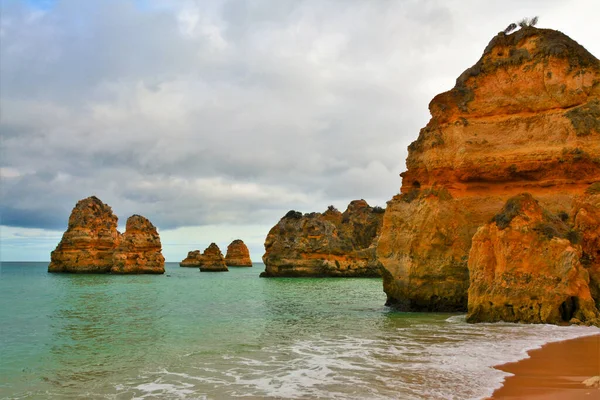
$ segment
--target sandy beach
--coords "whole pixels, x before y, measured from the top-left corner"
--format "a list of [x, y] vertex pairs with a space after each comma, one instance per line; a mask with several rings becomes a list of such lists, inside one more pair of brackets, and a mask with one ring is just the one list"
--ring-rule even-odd
[[495, 391], [491, 399], [504, 399], [567, 400], [600, 399], [600, 389], [587, 387], [581, 383], [590, 377], [600, 375], [600, 334], [566, 341], [547, 344], [540, 349], [529, 351], [530, 358], [496, 367], [501, 370], [514, 374], [506, 379], [503, 387]]

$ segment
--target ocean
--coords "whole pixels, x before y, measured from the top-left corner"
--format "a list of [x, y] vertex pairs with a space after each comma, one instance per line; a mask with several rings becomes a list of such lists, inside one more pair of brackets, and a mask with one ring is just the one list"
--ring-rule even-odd
[[350, 278], [258, 278], [265, 265], [255, 264], [253, 268], [232, 268], [226, 273], [201, 273], [195, 268], [181, 268], [175, 263], [167, 263], [165, 275], [128, 276], [47, 274], [47, 263], [23, 263], [3, 262], [0, 266], [0, 399], [235, 399], [480, 399], [490, 395], [500, 385], [507, 374], [491, 366], [525, 358], [527, 351], [548, 342], [600, 333], [599, 328], [512, 324], [467, 324], [462, 314], [403, 313], [387, 309], [380, 279]]

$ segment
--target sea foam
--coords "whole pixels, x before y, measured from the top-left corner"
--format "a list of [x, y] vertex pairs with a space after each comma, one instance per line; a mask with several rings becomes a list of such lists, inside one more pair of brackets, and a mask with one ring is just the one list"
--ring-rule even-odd
[[341, 399], [482, 399], [491, 395], [509, 374], [492, 367], [526, 358], [528, 351], [540, 347], [546, 343], [600, 333], [600, 329], [592, 327], [510, 324], [512, 323], [467, 324], [463, 316], [452, 316], [440, 322], [432, 323], [416, 323], [396, 330], [394, 335], [373, 338], [355, 337], [349, 334], [333, 336], [316, 335], [309, 340], [297, 340], [287, 345], [267, 346], [254, 353], [254, 357], [226, 353], [211, 362], [201, 361], [191, 370], [184, 373], [165, 369], [156, 374], [164, 380], [175, 382], [171, 387], [155, 384], [144, 388], [147, 393], [140, 398], [157, 393], [174, 394], [177, 386], [179, 398], [192, 399], [199, 390], [220, 393], [226, 397], [286, 398], [291, 399], [318, 398]]

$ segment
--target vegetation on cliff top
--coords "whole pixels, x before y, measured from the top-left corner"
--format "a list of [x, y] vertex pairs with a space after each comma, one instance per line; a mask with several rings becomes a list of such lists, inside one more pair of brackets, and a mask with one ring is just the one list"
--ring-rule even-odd
[[[518, 23], [521, 29], [510, 34], [516, 27], [512, 24], [493, 38], [485, 49], [483, 55], [475, 65], [465, 71], [457, 78], [455, 87], [450, 92], [460, 111], [468, 112], [468, 103], [474, 99], [473, 91], [467, 84], [468, 79], [482, 74], [489, 74], [500, 68], [512, 65], [520, 65], [526, 62], [538, 63], [550, 57], [554, 57], [568, 60], [570, 70], [577, 70], [590, 68], [599, 70], [600, 66], [598, 59], [575, 41], [559, 31], [548, 29], [541, 29], [533, 27], [537, 21], [537, 16], [529, 20], [525, 19]], [[535, 50], [531, 52], [525, 48], [519, 47], [525, 40], [535, 36], [536, 43]], [[499, 53], [500, 57], [491, 57], [492, 52], [496, 49], [508, 49], [508, 53]]]

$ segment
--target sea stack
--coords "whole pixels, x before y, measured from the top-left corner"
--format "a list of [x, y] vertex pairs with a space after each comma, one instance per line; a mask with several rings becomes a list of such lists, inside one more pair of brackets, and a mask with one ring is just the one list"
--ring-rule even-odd
[[68, 227], [56, 248], [51, 254], [51, 262], [48, 268], [48, 272], [95, 273], [109, 273], [113, 264], [113, 253], [119, 242], [120, 234], [117, 230], [118, 218], [113, 213], [111, 207], [105, 204], [94, 195], [85, 199], [78, 201], [69, 218]]
[[127, 220], [125, 233], [121, 236], [121, 240], [114, 253], [111, 273], [118, 274], [163, 274], [165, 271], [164, 264], [165, 260], [161, 252], [161, 242], [156, 227], [146, 218], [139, 215], [133, 215]]
[[[523, 192], [530, 193], [542, 209], [553, 215], [571, 215], [569, 225], [574, 229], [586, 227], [588, 237], [594, 237], [596, 202], [580, 200], [592, 183], [600, 181], [600, 63], [592, 54], [561, 32], [527, 26], [511, 34], [500, 33], [490, 42], [479, 61], [459, 77], [454, 88], [435, 97], [429, 105], [432, 118], [408, 149], [407, 171], [402, 174], [401, 193], [388, 202], [376, 254], [384, 267], [384, 289], [388, 298], [387, 304], [406, 310], [467, 311], [470, 264], [476, 268], [477, 262], [469, 259], [469, 252], [479, 257], [478, 249], [472, 247], [472, 239], [479, 227], [491, 232], [490, 222], [501, 210], [508, 199]], [[599, 251], [598, 245], [585, 243], [580, 262], [587, 275], [598, 277], [597, 262], [591, 255]], [[516, 227], [511, 227], [512, 236], [502, 235], [500, 242], [510, 250], [509, 238], [520, 241], [526, 237], [539, 244], [543, 237], [525, 235]], [[579, 250], [561, 238], [561, 245], [552, 250], [559, 257], [576, 257]], [[480, 321], [497, 318], [525, 322], [538, 322], [538, 317], [522, 314], [517, 318], [478, 313]], [[532, 258], [528, 261], [516, 261], [515, 268], [529, 261], [528, 271], [561, 270]], [[487, 233], [477, 235], [477, 246], [482, 246]], [[581, 271], [574, 259], [568, 270]], [[496, 287], [479, 293], [496, 293]], [[520, 292], [526, 286], [516, 286], [515, 294]], [[590, 287], [590, 293], [598, 293], [599, 289]], [[576, 310], [565, 315], [579, 315]], [[509, 284], [506, 294], [510, 296], [511, 288]], [[580, 283], [585, 281], [583, 272]]]
[[229, 271], [225, 263], [225, 260], [219, 248], [215, 243], [211, 243], [204, 251], [200, 260], [201, 260], [199, 267], [201, 272], [216, 272]]
[[202, 255], [200, 251], [201, 250], [194, 250], [189, 252], [186, 258], [180, 262], [180, 267], [199, 267], [202, 263]]
[[356, 200], [351, 202], [343, 214], [332, 206], [324, 212], [305, 214], [291, 210], [270, 231], [265, 242], [265, 252], [263, 259], [266, 268], [261, 277], [295, 276], [328, 277], [371, 277], [380, 276], [380, 265], [376, 258], [375, 247], [382, 222], [384, 209], [370, 207], [365, 200]]
[[164, 258], [161, 252], [160, 239], [155, 227], [144, 217], [137, 215], [130, 217], [127, 222], [127, 230], [124, 236], [117, 231], [118, 218], [113, 213], [111, 207], [105, 204], [94, 195], [78, 202], [71, 213], [67, 229], [57, 247], [51, 254], [51, 262], [48, 267], [48, 272], [91, 273], [119, 273], [123, 274], [164, 273]]
[[226, 266], [252, 267], [252, 262], [250, 258], [250, 254], [248, 249], [244, 242], [239, 239], [235, 239], [237, 240], [232, 241], [227, 248], [225, 259]]

